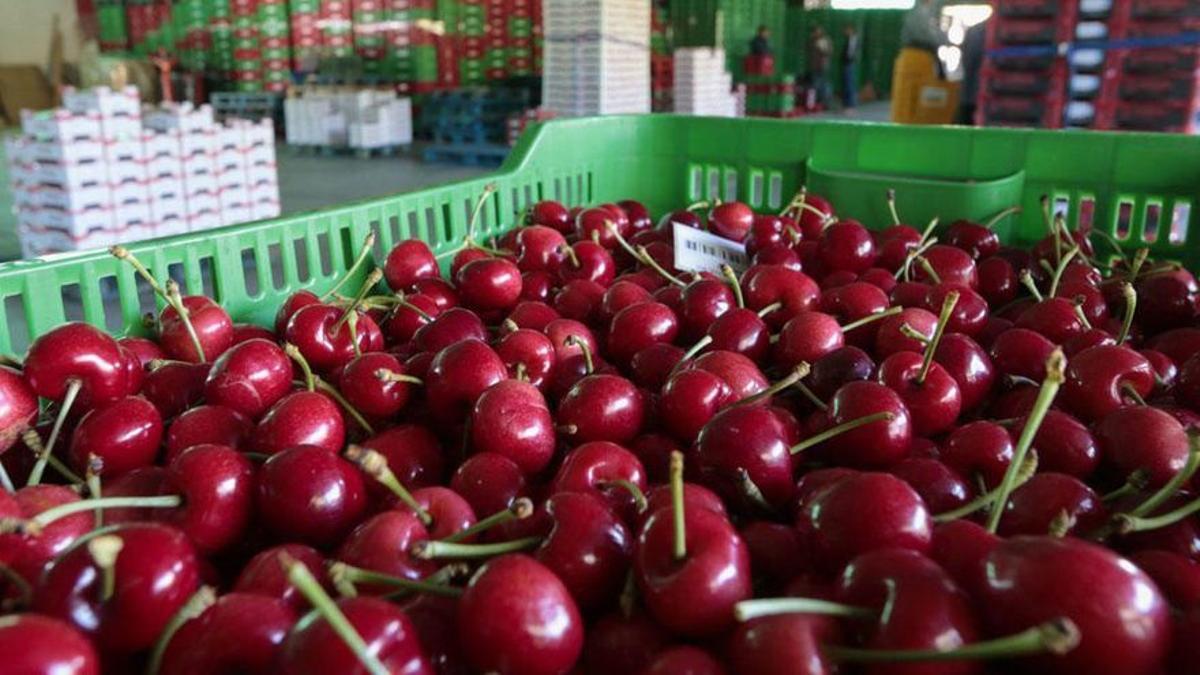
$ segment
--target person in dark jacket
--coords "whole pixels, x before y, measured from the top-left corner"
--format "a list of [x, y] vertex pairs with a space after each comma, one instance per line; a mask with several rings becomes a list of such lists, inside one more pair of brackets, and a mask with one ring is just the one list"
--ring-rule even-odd
[[773, 54], [769, 42], [769, 29], [764, 25], [760, 25], [758, 29], [755, 37], [751, 40], [749, 48], [750, 54], [757, 57], [768, 56]]
[[840, 63], [842, 74], [842, 102], [844, 111], [853, 111], [857, 106], [858, 85], [856, 72], [860, 49], [860, 40], [855, 26], [848, 22], [844, 28], [845, 41], [840, 54]]

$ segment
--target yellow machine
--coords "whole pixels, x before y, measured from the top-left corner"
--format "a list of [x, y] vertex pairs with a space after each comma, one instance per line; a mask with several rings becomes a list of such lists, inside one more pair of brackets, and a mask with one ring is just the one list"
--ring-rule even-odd
[[934, 54], [926, 50], [907, 47], [901, 50], [895, 62], [893, 75], [891, 117], [894, 122], [912, 124], [950, 124], [954, 122], [959, 105], [960, 84], [940, 78]]

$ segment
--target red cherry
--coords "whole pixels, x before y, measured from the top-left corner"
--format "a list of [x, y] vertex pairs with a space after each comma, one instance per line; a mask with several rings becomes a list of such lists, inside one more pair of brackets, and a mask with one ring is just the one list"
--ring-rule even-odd
[[388, 286], [394, 291], [404, 291], [422, 279], [437, 277], [439, 270], [437, 260], [427, 244], [419, 240], [406, 240], [399, 243], [389, 252], [383, 267], [384, 277]]
[[549, 534], [532, 555], [556, 575], [570, 593], [581, 610], [585, 612], [610, 605], [619, 597], [629, 569], [633, 537], [622, 521], [603, 500], [589, 493], [559, 492], [546, 501], [545, 510], [552, 524]]
[[11, 672], [25, 674], [100, 675], [99, 658], [92, 643], [70, 625], [60, 620], [34, 613], [6, 615], [0, 618], [0, 648], [5, 654], [5, 668]]
[[36, 419], [38, 411], [37, 396], [17, 371], [6, 367], [0, 367], [0, 455], [6, 451], [20, 439], [21, 434], [31, 427]]
[[[416, 635], [415, 628], [405, 612], [395, 605], [379, 599], [367, 597], [357, 597], [338, 600], [337, 607], [353, 629], [365, 643], [367, 653], [372, 654], [387, 672], [417, 675], [432, 675], [434, 671], [425, 655]], [[281, 671], [295, 675], [317, 675], [325, 673], [362, 673], [367, 672], [358, 658], [322, 616], [314, 616], [312, 620], [299, 622], [287, 636], [277, 656]]]
[[875, 347], [875, 357], [879, 360], [899, 351], [922, 352], [924, 348], [924, 343], [905, 334], [905, 326], [928, 339], [932, 338], [938, 322], [938, 315], [917, 307], [908, 307], [898, 314], [881, 320], [876, 334]]
[[358, 522], [366, 508], [366, 496], [363, 478], [356, 467], [327, 449], [310, 446], [298, 446], [271, 456], [261, 467], [258, 486], [257, 509], [262, 523], [279, 536], [319, 546], [329, 545], [338, 541]]
[[627, 516], [626, 520], [631, 521], [636, 509], [634, 498], [622, 484], [628, 482], [644, 493], [647, 487], [644, 468], [634, 454], [621, 446], [610, 442], [599, 441], [582, 444], [566, 456], [550, 484], [550, 493], [571, 492], [584, 492], [599, 496], [618, 513]]
[[[39, 533], [22, 533], [0, 534], [0, 557], [4, 564], [31, 584], [37, 583], [45, 567], [59, 556], [79, 538], [93, 529], [96, 523], [92, 511], [71, 514], [55, 520], [42, 527]], [[5, 517], [27, 520], [55, 507], [80, 501], [79, 495], [67, 487], [51, 485], [30, 485], [20, 489], [11, 497], [0, 498], [0, 515]]]
[[561, 317], [558, 312], [544, 302], [522, 301], [508, 314], [508, 319], [519, 327], [536, 331], [541, 331], [552, 321]]
[[450, 488], [463, 497], [477, 514], [493, 514], [510, 508], [516, 499], [525, 495], [527, 490], [524, 474], [514, 461], [505, 456], [494, 453], [478, 453], [464, 461], [455, 472], [451, 479]]
[[[419, 580], [437, 570], [433, 561], [419, 559], [409, 553], [414, 544], [429, 539], [429, 533], [415, 514], [407, 510], [389, 510], [380, 513], [362, 522], [347, 536], [338, 549], [336, 558], [340, 561], [355, 567], [400, 578]], [[373, 585], [365, 585], [364, 593], [376, 589]], [[379, 587], [379, 591], [386, 592], [387, 588]]]
[[431, 410], [440, 421], [447, 422], [460, 421], [466, 418], [475, 402], [486, 389], [496, 383], [507, 378], [507, 370], [499, 355], [484, 343], [473, 339], [459, 342], [440, 351], [434, 359], [425, 378], [425, 394]]
[[839, 644], [841, 638], [837, 623], [828, 617], [800, 614], [785, 614], [764, 617], [741, 623], [730, 640], [729, 659], [736, 673], [755, 673], [759, 675], [829, 675], [838, 671], [836, 664], [822, 653], [822, 647], [827, 644]]
[[821, 290], [812, 279], [803, 273], [781, 265], [756, 265], [745, 272], [741, 279], [741, 283], [747, 307], [755, 311], [761, 311], [777, 303], [782, 303], [782, 307], [764, 315], [764, 320], [775, 329], [780, 327], [799, 312], [813, 310], [817, 308]]
[[[388, 466], [402, 484], [411, 488], [435, 485], [441, 481], [444, 469], [444, 452], [436, 436], [426, 427], [415, 424], [398, 424], [362, 442], [362, 446], [380, 453], [386, 458]], [[372, 484], [369, 488], [371, 493], [381, 497], [387, 494], [386, 490]]]
[[251, 340], [235, 346], [223, 354], [213, 365], [205, 383], [204, 394], [206, 403], [225, 406], [252, 419], [256, 419], [276, 402], [291, 390], [292, 374], [292, 363], [283, 350], [273, 343], [265, 340]]
[[81, 323], [69, 323], [50, 330], [32, 343], [24, 364], [24, 376], [29, 385], [38, 396], [56, 401], [64, 401], [72, 387], [77, 390], [80, 404], [87, 406], [105, 403], [122, 397], [130, 393], [123, 357], [115, 340], [92, 325]]
[[829, 421], [834, 427], [876, 414], [888, 414], [890, 418], [873, 421], [833, 437], [823, 443], [823, 452], [832, 460], [841, 465], [864, 468], [887, 466], [907, 456], [912, 442], [912, 426], [911, 417], [901, 397], [886, 386], [871, 382], [850, 382], [841, 387], [830, 402]]
[[203, 353], [199, 354], [184, 321], [173, 306], [165, 307], [159, 317], [160, 344], [167, 355], [175, 359], [196, 363], [214, 360], [231, 346], [233, 338], [233, 323], [228, 313], [216, 302], [204, 296], [184, 296], [181, 301]]
[[700, 648], [691, 646], [677, 646], [659, 652], [650, 665], [641, 671], [641, 675], [725, 675], [725, 670], [721, 663], [708, 652]]
[[376, 351], [356, 357], [343, 368], [338, 379], [338, 389], [349, 404], [366, 416], [382, 418], [391, 417], [399, 413], [409, 401], [413, 385], [412, 378], [406, 374], [404, 366], [392, 355]]
[[479, 671], [519, 672], [533, 675], [567, 673], [580, 657], [583, 645], [583, 626], [578, 607], [558, 577], [543, 565], [528, 556], [512, 554], [489, 560], [472, 578], [459, 604], [458, 631], [469, 663]]
[[295, 313], [304, 307], [321, 303], [320, 298], [309, 290], [299, 290], [288, 296], [280, 306], [275, 315], [274, 330], [276, 334], [282, 335], [286, 329], [287, 324]]
[[542, 395], [534, 385], [514, 380], [503, 380], [493, 385], [482, 393], [474, 405], [470, 426], [473, 446], [477, 452], [491, 452], [506, 456], [518, 464], [523, 472], [529, 475], [537, 474], [551, 462], [555, 448], [554, 421]]
[[936, 348], [934, 358], [957, 383], [962, 399], [962, 410], [969, 411], [976, 409], [991, 392], [995, 381], [995, 368], [986, 351], [973, 339], [965, 335], [957, 333], [946, 333]]
[[599, 675], [605, 673], [641, 673], [668, 643], [668, 637], [664, 630], [638, 610], [628, 616], [619, 611], [604, 615], [587, 628], [582, 659], [584, 671], [591, 675]]
[[652, 345], [662, 343], [673, 343], [679, 331], [679, 322], [673, 311], [665, 305], [657, 302], [643, 302], [623, 309], [612, 318], [607, 344], [608, 356], [617, 364], [628, 364], [638, 352]]
[[[347, 311], [334, 306], [321, 304], [302, 308], [290, 319], [285, 334], [286, 340], [297, 347], [313, 369], [319, 372], [329, 372], [344, 365], [356, 356], [356, 351], [349, 322], [344, 320]], [[377, 351], [382, 345], [382, 335], [373, 321], [367, 315], [359, 315], [357, 333], [359, 351]], [[378, 337], [379, 345], [371, 344]]]
[[1171, 414], [1150, 406], [1126, 406], [1104, 416], [1095, 427], [1095, 438], [1104, 461], [1114, 476], [1124, 477], [1138, 470], [1145, 471], [1149, 486], [1153, 489], [1163, 486], [1182, 470], [1187, 461], [1189, 444], [1186, 430]]
[[566, 240], [560, 232], [552, 227], [534, 225], [519, 229], [516, 233], [517, 265], [523, 272], [538, 271], [555, 273], [566, 257], [561, 250], [567, 246]]
[[181, 413], [193, 405], [202, 397], [209, 368], [208, 364], [196, 364], [179, 361], [169, 361], [159, 364], [146, 375], [141, 390], [144, 397], [150, 401], [163, 417], [172, 417]]
[[713, 322], [736, 305], [736, 299], [733, 292], [726, 283], [713, 279], [702, 278], [689, 284], [684, 290], [682, 312], [679, 318], [684, 335], [691, 339], [699, 339]]
[[990, 421], [982, 420], [966, 424], [952, 431], [942, 445], [940, 455], [942, 460], [961, 475], [973, 479], [978, 476], [989, 489], [999, 486], [1012, 460], [1014, 446], [1012, 437], [1006, 428]]
[[1108, 520], [1109, 514], [1099, 497], [1093, 490], [1076, 478], [1065, 474], [1050, 472], [1039, 472], [1011, 493], [1000, 521], [998, 532], [1005, 537], [1020, 535], [1041, 535], [1061, 526], [1063, 534], [1093, 532]]
[[708, 216], [708, 229], [713, 233], [724, 238], [739, 242], [743, 241], [749, 233], [754, 222], [755, 216], [751, 208], [742, 202], [723, 202], [712, 208]]
[[844, 270], [859, 273], [873, 266], [877, 257], [874, 241], [869, 231], [861, 224], [852, 220], [842, 220], [827, 226], [820, 236], [818, 252], [822, 265], [830, 271]]
[[1076, 313], [1074, 304], [1069, 300], [1059, 297], [1046, 299], [1033, 305], [1020, 314], [1015, 323], [1016, 327], [1029, 329], [1043, 335], [1053, 343], [1062, 344], [1084, 332], [1086, 328]]
[[173, 675], [200, 675], [217, 672], [268, 672], [273, 666], [280, 646], [297, 619], [296, 611], [281, 600], [251, 594], [231, 593], [220, 598], [196, 618], [185, 623], [170, 640], [163, 655], [160, 672]]
[[559, 276], [565, 283], [575, 280], [585, 280], [594, 282], [605, 287], [612, 282], [616, 274], [616, 265], [611, 255], [604, 246], [588, 239], [579, 241], [568, 248], [562, 249], [567, 258], [559, 268]]
[[522, 281], [517, 265], [505, 259], [488, 257], [471, 262], [458, 271], [455, 278], [457, 289], [464, 305], [471, 309], [482, 312], [508, 310], [515, 306], [520, 298]]
[[101, 460], [97, 473], [106, 476], [118, 476], [136, 468], [151, 465], [157, 456], [163, 432], [162, 420], [156, 408], [143, 397], [131, 396], [111, 402], [91, 411], [81, 419], [72, 437], [69, 452], [70, 463], [81, 474], [88, 469], [91, 455]]
[[1136, 398], [1148, 396], [1154, 387], [1154, 372], [1147, 358], [1124, 346], [1098, 346], [1086, 350], [1074, 356], [1068, 364], [1062, 391], [1063, 402], [1082, 419], [1089, 421], [1096, 420], [1124, 405], [1132, 396]]
[[791, 445], [793, 440], [782, 417], [769, 407], [746, 405], [724, 409], [703, 427], [695, 446], [695, 459], [702, 481], [714, 489], [730, 504], [743, 511], [758, 507], [748, 489], [750, 482], [770, 507], [781, 508], [791, 502], [794, 491]]
[[962, 507], [975, 496], [975, 490], [964, 478], [946, 464], [936, 459], [925, 457], [911, 457], [900, 462], [891, 468], [890, 473], [900, 478], [910, 485], [921, 497], [933, 513], [943, 513]]
[[879, 364], [878, 380], [899, 394], [910, 414], [914, 434], [921, 436], [934, 436], [951, 429], [962, 410], [962, 398], [957, 383], [942, 366], [934, 361], [930, 362], [924, 378], [922, 376], [924, 360], [922, 356], [913, 352], [896, 352]]
[[632, 382], [619, 376], [603, 374], [592, 374], [578, 381], [563, 398], [559, 404], [557, 420], [572, 444], [585, 443], [592, 441], [608, 441], [623, 443], [632, 440], [641, 430], [645, 417], [645, 406], [641, 392]]
[[[141, 651], [151, 646], [175, 613], [195, 591], [199, 582], [198, 563], [195, 551], [181, 532], [166, 526], [154, 524], [126, 524], [66, 551], [48, 568], [35, 593], [35, 610], [62, 619], [87, 636], [103, 651], [125, 654]], [[106, 578], [111, 580], [110, 592], [105, 590]]]
[[299, 445], [318, 447], [336, 454], [344, 447], [346, 438], [345, 425], [340, 408], [325, 394], [313, 391], [298, 391], [286, 396], [273, 405], [259, 421], [252, 434], [252, 446], [258, 452], [269, 456]]
[[166, 451], [165, 460], [169, 462], [182, 451], [195, 445], [206, 444], [226, 445], [238, 450], [247, 438], [252, 427], [251, 423], [241, 414], [227, 407], [216, 405], [202, 405], [190, 409], [182, 414], [171, 423], [167, 431], [165, 442]]
[[844, 335], [840, 326], [833, 316], [819, 312], [806, 311], [797, 313], [784, 325], [774, 349], [774, 361], [780, 368], [793, 368], [802, 362], [812, 363], [844, 346]]
[[413, 342], [420, 351], [436, 352], [464, 340], [472, 339], [486, 341], [488, 337], [486, 329], [478, 316], [470, 310], [455, 307], [445, 310], [431, 322], [419, 328], [414, 335]]
[[550, 227], [564, 234], [569, 233], [571, 229], [572, 219], [568, 210], [561, 203], [551, 200], [544, 200], [536, 203], [530, 207], [527, 217], [528, 224]]
[[441, 313], [441, 309], [433, 299], [421, 294], [405, 296], [404, 303], [396, 306], [384, 322], [382, 327], [390, 344], [404, 344], [412, 340], [420, 328], [430, 323]]
[[309, 606], [307, 601], [297, 588], [289, 582], [283, 566], [283, 561], [294, 560], [306, 566], [317, 579], [324, 579], [324, 558], [315, 550], [302, 544], [286, 544], [263, 550], [257, 554], [243, 567], [232, 589], [234, 593], [259, 595], [282, 601], [295, 612], [306, 612]]

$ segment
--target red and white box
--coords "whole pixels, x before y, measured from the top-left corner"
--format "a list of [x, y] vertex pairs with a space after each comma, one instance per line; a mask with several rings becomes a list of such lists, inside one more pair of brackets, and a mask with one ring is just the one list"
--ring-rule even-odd
[[[152, 219], [150, 203], [146, 201], [113, 205], [113, 217], [114, 229], [120, 231], [132, 228], [152, 228]], [[144, 233], [137, 233], [121, 232], [121, 238], [129, 240], [133, 240], [144, 237]]]
[[148, 204], [150, 200], [150, 194], [148, 186], [145, 182], [130, 182], [122, 184], [111, 186], [109, 191], [111, 203], [114, 209], [120, 206], [132, 204]]
[[279, 201], [267, 201], [265, 202], [253, 202], [251, 205], [251, 213], [253, 221], [275, 218], [281, 214], [281, 209]]
[[169, 177], [161, 177], [153, 179], [148, 183], [147, 188], [151, 201], [163, 199], [167, 200], [182, 199], [187, 195], [185, 183], [182, 177], [177, 178]]
[[219, 192], [219, 184], [217, 178], [214, 174], [205, 174], [203, 175], [186, 175], [183, 180], [185, 196], [189, 197], [207, 194], [216, 197]]
[[120, 162], [110, 162], [106, 164], [108, 183], [112, 185], [136, 184], [145, 185], [148, 180], [147, 167], [145, 163], [140, 161], [122, 161]]
[[241, 175], [244, 182], [247, 168], [245, 155], [240, 150], [234, 149], [226, 149], [219, 152], [215, 158], [215, 165], [217, 174], [234, 173]]
[[214, 148], [217, 152], [228, 151], [239, 151], [245, 144], [243, 130], [240, 125], [232, 124], [231, 125], [218, 127], [214, 136]]
[[36, 207], [55, 209], [71, 212], [80, 212], [95, 209], [102, 209], [111, 207], [111, 191], [107, 185], [98, 185], [72, 190], [67, 190], [55, 185], [38, 186], [30, 192], [34, 197]]
[[74, 113], [96, 112], [102, 117], [124, 117], [141, 118], [141, 104], [139, 92], [136, 86], [130, 85], [116, 90], [103, 86], [82, 90], [71, 87], [64, 88], [62, 97], [63, 107]]
[[170, 157], [179, 158], [181, 154], [181, 135], [177, 132], [152, 132], [142, 134], [142, 141], [145, 156], [148, 160], [163, 157]]
[[189, 103], [168, 103], [144, 116], [144, 127], [160, 131], [177, 131], [185, 135], [193, 133], [212, 131], [216, 126], [212, 107], [206, 104], [197, 107]]
[[85, 113], [77, 114], [60, 108], [35, 112], [22, 109], [22, 130], [28, 136], [42, 140], [55, 140], [69, 143], [80, 140], [101, 140], [102, 134], [99, 113]]
[[97, 207], [89, 209], [73, 211], [53, 208], [39, 208], [34, 211], [32, 224], [36, 229], [44, 231], [56, 231], [64, 233], [73, 237], [78, 237], [97, 231], [110, 232], [113, 228], [113, 210], [109, 207]]
[[105, 146], [100, 140], [80, 140], [66, 143], [55, 140], [29, 140], [23, 151], [23, 156], [30, 161], [45, 161], [75, 163], [98, 162], [105, 160]]
[[194, 176], [216, 176], [216, 164], [212, 155], [197, 155], [186, 158], [181, 163], [183, 176], [186, 178]]
[[246, 167], [247, 184], [251, 185], [255, 185], [267, 183], [274, 184], [278, 184], [278, 174], [275, 165], [251, 165]]
[[175, 179], [182, 179], [184, 174], [182, 161], [177, 157], [157, 157], [147, 161], [146, 166], [146, 174], [148, 179], [152, 181], [158, 179], [164, 178]]
[[104, 140], [111, 141], [139, 138], [143, 131], [140, 117], [101, 117], [101, 135]]
[[69, 190], [78, 189], [94, 185], [105, 185], [109, 183], [107, 166], [101, 162], [72, 163], [64, 162], [43, 162], [34, 162], [31, 183], [51, 183]]
[[198, 155], [214, 155], [217, 150], [216, 133], [210, 130], [208, 131], [180, 134], [180, 156], [185, 159]]

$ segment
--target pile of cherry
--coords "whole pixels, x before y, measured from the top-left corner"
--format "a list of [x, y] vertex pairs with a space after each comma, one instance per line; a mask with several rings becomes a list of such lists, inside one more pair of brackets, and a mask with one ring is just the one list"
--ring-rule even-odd
[[[422, 241], [403, 241], [366, 277], [372, 237], [343, 281], [323, 297], [299, 290], [279, 308], [273, 328], [236, 324], [217, 302], [160, 282], [126, 249], [112, 250], [163, 298], [152, 339], [113, 337], [79, 322], [40, 335], [24, 359], [0, 370], [0, 479], [0, 671], [7, 673], [371, 673], [637, 674], [1028, 673], [1155, 675], [1194, 673], [1200, 666], [1200, 441], [1200, 288], [1189, 271], [1069, 230], [1046, 211], [1047, 236], [1029, 250], [1002, 246], [990, 223], [900, 224], [872, 232], [814, 194], [799, 193], [782, 215], [755, 214], [743, 203], [700, 205], [654, 220], [637, 201], [571, 209], [550, 201], [531, 207], [524, 226], [486, 244], [471, 237], [441, 262]], [[702, 228], [745, 244], [753, 262], [744, 272], [698, 273], [674, 268], [674, 224]]]

